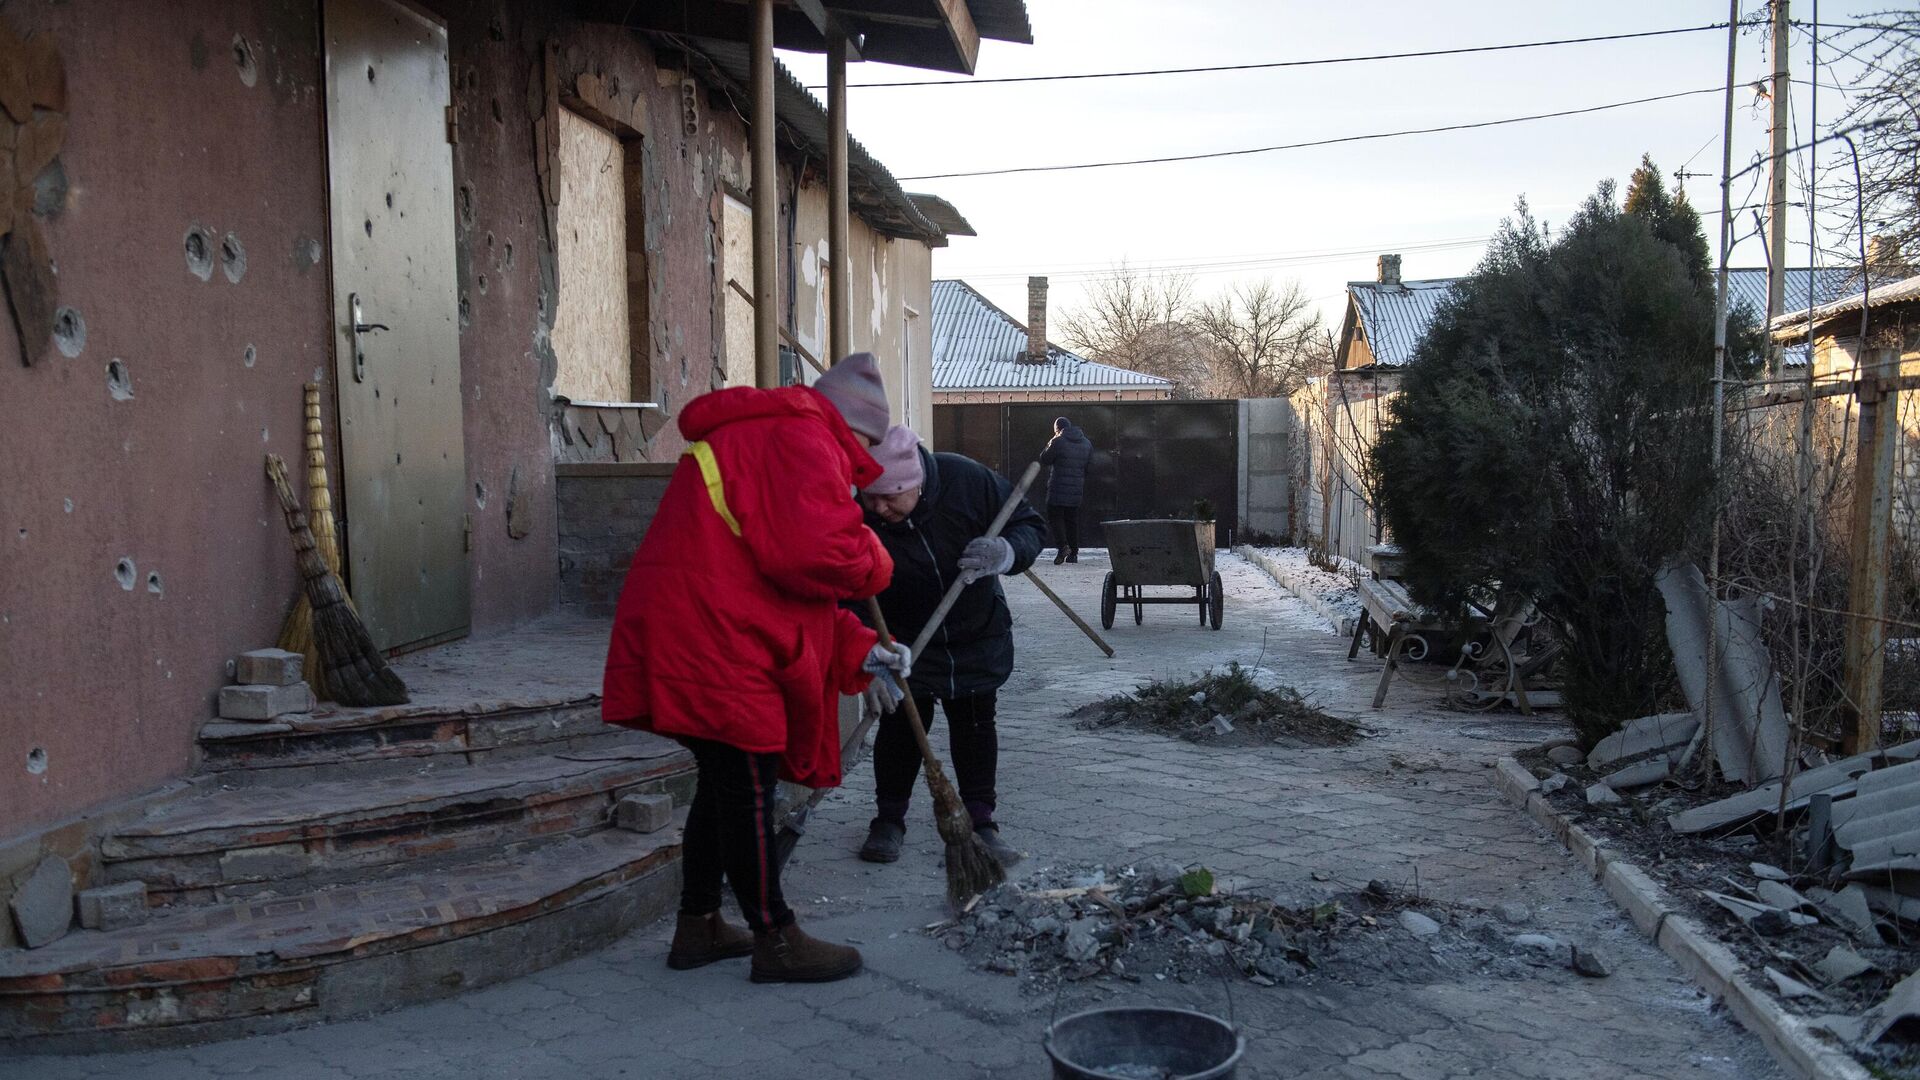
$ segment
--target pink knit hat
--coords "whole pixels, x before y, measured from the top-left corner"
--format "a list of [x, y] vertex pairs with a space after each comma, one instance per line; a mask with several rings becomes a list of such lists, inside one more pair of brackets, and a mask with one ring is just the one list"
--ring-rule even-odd
[[884, 470], [881, 477], [863, 489], [864, 493], [878, 495], [895, 495], [920, 487], [924, 482], [924, 472], [920, 457], [918, 438], [912, 430], [904, 425], [895, 425], [886, 432], [884, 438], [871, 449], [872, 456]]
[[862, 352], [849, 355], [833, 366], [813, 384], [813, 388], [831, 401], [842, 415], [851, 430], [877, 442], [888, 432], [889, 408], [877, 360], [871, 353]]

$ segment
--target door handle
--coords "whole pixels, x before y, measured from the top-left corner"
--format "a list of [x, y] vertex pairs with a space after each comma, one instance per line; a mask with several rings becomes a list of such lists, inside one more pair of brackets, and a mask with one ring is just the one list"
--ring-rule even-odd
[[349, 296], [350, 314], [349, 328], [352, 352], [352, 369], [353, 377], [356, 382], [364, 382], [366, 355], [361, 335], [371, 332], [386, 331], [392, 329], [384, 323], [370, 323], [365, 321], [362, 302], [359, 294], [355, 293]]

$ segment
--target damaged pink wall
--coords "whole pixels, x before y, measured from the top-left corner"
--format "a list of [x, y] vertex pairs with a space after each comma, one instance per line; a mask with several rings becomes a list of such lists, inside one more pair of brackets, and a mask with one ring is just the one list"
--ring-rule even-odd
[[[0, 336], [0, 532], [0, 834], [11, 834], [183, 774], [231, 654], [273, 642], [296, 583], [288, 538], [261, 471], [265, 451], [293, 458], [301, 450], [301, 385], [329, 366], [320, 68], [314, 6], [295, 3], [59, 3], [25, 0], [0, 9], [16, 31], [53, 34], [67, 71], [69, 124], [61, 159], [70, 187], [63, 206], [42, 223], [58, 273], [60, 299], [84, 321], [84, 347], [49, 351], [26, 367], [11, 325]], [[204, 279], [189, 268], [184, 238], [197, 225], [213, 238], [211, 271]], [[121, 401], [109, 389], [108, 363], [120, 361], [132, 393]], [[221, 243], [231, 234], [246, 261], [222, 263]]]

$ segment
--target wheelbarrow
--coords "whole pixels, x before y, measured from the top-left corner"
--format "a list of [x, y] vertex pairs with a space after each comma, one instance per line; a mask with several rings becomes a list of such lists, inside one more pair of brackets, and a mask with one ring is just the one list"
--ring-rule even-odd
[[[1136, 625], [1143, 622], [1145, 604], [1196, 605], [1201, 625], [1221, 629], [1224, 599], [1221, 577], [1215, 568], [1214, 522], [1185, 519], [1133, 519], [1102, 522], [1112, 566], [1102, 582], [1101, 617], [1103, 627], [1111, 630], [1118, 605], [1132, 605]], [[1179, 587], [1193, 589], [1192, 596], [1146, 596], [1143, 590], [1148, 587]]]

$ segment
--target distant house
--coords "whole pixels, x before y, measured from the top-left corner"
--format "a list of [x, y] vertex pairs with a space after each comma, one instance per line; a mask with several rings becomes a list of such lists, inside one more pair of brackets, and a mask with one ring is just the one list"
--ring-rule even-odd
[[1086, 359], [1045, 339], [1047, 282], [1044, 277], [1029, 278], [1030, 319], [1024, 325], [1003, 311], [962, 280], [937, 280], [932, 283], [932, 397], [935, 405], [1044, 401], [1062, 402], [1171, 399], [1175, 388], [1170, 380]]

